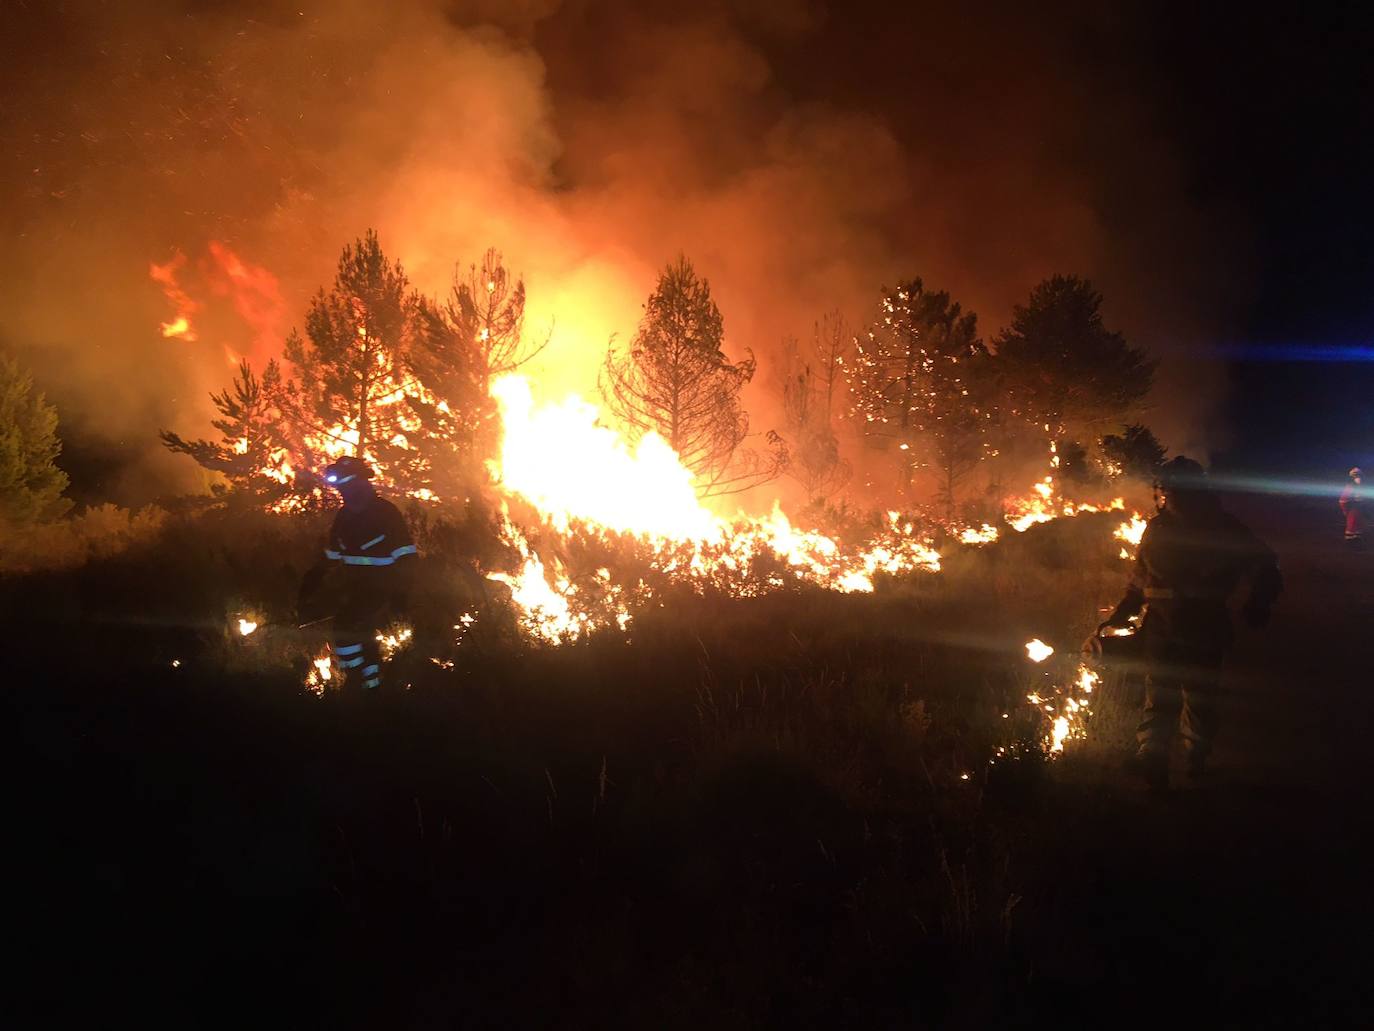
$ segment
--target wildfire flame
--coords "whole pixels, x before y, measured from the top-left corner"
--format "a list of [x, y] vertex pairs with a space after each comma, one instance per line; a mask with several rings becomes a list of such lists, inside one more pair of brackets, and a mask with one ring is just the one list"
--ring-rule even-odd
[[173, 318], [161, 324], [160, 331], [164, 338], [177, 338], [192, 342], [198, 339], [191, 323], [191, 317], [199, 306], [180, 285], [179, 274], [186, 261], [185, 254], [177, 252], [170, 261], [163, 264], [150, 263], [149, 275], [161, 288], [166, 298], [176, 312]]
[[1118, 554], [1122, 559], [1133, 560], [1147, 525], [1147, 519], [1138, 513], [1132, 513], [1131, 518], [1120, 524], [1114, 533], [1115, 538], [1125, 543]]
[[[941, 555], [928, 532], [894, 511], [864, 541], [847, 541], [796, 524], [776, 503], [766, 516], [721, 513], [701, 501], [695, 476], [661, 436], [647, 432], [633, 441], [622, 436], [595, 405], [573, 394], [560, 401], [536, 403], [530, 382], [519, 374], [498, 377], [491, 388], [504, 427], [499, 457], [488, 464], [500, 489], [533, 505], [546, 527], [563, 536], [575, 526], [593, 535], [629, 537], [652, 551], [656, 571], [674, 581], [715, 586], [744, 597], [802, 582], [841, 592], [873, 592], [880, 576], [941, 570]], [[545, 553], [506, 517], [504, 535], [516, 557], [515, 571], [490, 576], [508, 587], [525, 629], [538, 641], [566, 641], [603, 626], [629, 627], [632, 602], [643, 602], [647, 587], [617, 585], [606, 570], [572, 576], [555, 556]], [[215, 292], [231, 298], [242, 319], [264, 340], [276, 332], [284, 312], [275, 277], [215, 241], [199, 265]], [[341, 423], [306, 435], [299, 456], [280, 448], [265, 456], [258, 474], [286, 487], [296, 482], [300, 464], [312, 470], [345, 455], [357, 455], [377, 467], [377, 457], [361, 446], [358, 427]], [[1005, 520], [1015, 531], [1076, 513], [1125, 509], [1121, 497], [1100, 506], [1062, 498], [1056, 478], [1061, 458], [1051, 442], [1048, 473], [1023, 496], [1005, 502]], [[161, 328], [166, 336], [194, 340], [192, 317], [199, 308], [179, 279], [187, 258], [179, 252], [168, 262], [149, 269], [177, 314]], [[407, 398], [443, 408], [418, 382], [388, 381], [372, 408], [399, 405], [392, 445], [405, 449], [408, 434], [422, 427]], [[954, 542], [972, 547], [998, 540], [1001, 528], [986, 524], [944, 528]], [[322, 489], [288, 492], [272, 506], [279, 512], [307, 509], [321, 500]], [[1116, 531], [1122, 541], [1135, 547], [1145, 523], [1135, 514]], [[378, 641], [388, 655], [406, 644], [408, 631], [394, 629]], [[307, 685], [320, 688], [329, 678], [328, 658], [317, 659]], [[408, 495], [422, 501], [439, 501], [430, 489], [411, 489]], [[238, 625], [243, 637], [257, 630], [257, 621], [244, 617]], [[250, 454], [252, 443], [246, 437], [231, 444], [237, 454]], [[388, 487], [385, 469], [379, 469], [379, 482]]]
[[[504, 433], [499, 462], [492, 463], [492, 472], [505, 491], [525, 497], [558, 532], [565, 532], [575, 522], [598, 531], [632, 535], [676, 556], [685, 545], [692, 557], [665, 559], [664, 571], [686, 579], [707, 580], [742, 572], [767, 553], [782, 559], [794, 578], [844, 592], [872, 592], [877, 574], [940, 569], [940, 553], [896, 512], [891, 512], [881, 538], [855, 550], [820, 532], [797, 528], [776, 504], [768, 517], [735, 516], [731, 520], [710, 511], [697, 497], [693, 475], [661, 437], [649, 432], [633, 446], [604, 423], [597, 407], [574, 395], [559, 402], [536, 405], [529, 382], [516, 373], [500, 378], [491, 390], [501, 410]], [[520, 554], [522, 565], [517, 574], [497, 573], [491, 578], [507, 585], [533, 636], [550, 641], [576, 637], [597, 624], [574, 604], [579, 593], [615, 593], [608, 581], [576, 587], [560, 567], [549, 568], [530, 547], [525, 536], [507, 522], [506, 539]], [[622, 611], [616, 619], [622, 628], [628, 624], [629, 614]]]
[[332, 658], [327, 650], [312, 661], [312, 667], [307, 673], [304, 684], [307, 689], [318, 695], [322, 695], [326, 687], [332, 678]]
[[[1071, 679], [1064, 683], [1054, 685], [1050, 699], [1033, 689], [1026, 697], [1027, 702], [1049, 721], [1041, 743], [1047, 754], [1053, 757], [1063, 753], [1067, 742], [1085, 738], [1087, 734], [1087, 721], [1092, 712], [1088, 703], [1101, 677], [1085, 663], [1078, 663]], [[1028, 656], [1036, 663], [1044, 662], [1055, 650], [1038, 639], [1033, 639], [1025, 644]]]

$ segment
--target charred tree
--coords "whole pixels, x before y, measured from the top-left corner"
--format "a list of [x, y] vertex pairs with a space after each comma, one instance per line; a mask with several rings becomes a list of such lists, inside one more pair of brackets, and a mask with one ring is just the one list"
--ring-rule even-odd
[[705, 279], [700, 278], [684, 256], [662, 271], [629, 350], [622, 353], [610, 347], [602, 369], [601, 390], [611, 412], [640, 433], [654, 431], [664, 438], [696, 477], [698, 493], [703, 496], [739, 492], [777, 477], [788, 462], [784, 443], [775, 432], [766, 434], [767, 448], [763, 453], [742, 447], [749, 434], [749, 420], [740, 400], [740, 393], [756, 372], [753, 354], [736, 363], [729, 362], [723, 350], [723, 320]]

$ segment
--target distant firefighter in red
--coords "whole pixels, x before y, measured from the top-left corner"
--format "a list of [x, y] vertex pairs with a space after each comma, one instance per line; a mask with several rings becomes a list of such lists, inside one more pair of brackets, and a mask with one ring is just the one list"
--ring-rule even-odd
[[1366, 512], [1367, 500], [1362, 484], [1362, 470], [1356, 466], [1348, 472], [1348, 482], [1339, 499], [1340, 508], [1345, 518], [1345, 542], [1353, 547], [1361, 545], [1363, 532], [1366, 521]]
[[[382, 683], [381, 658], [376, 638], [390, 611], [404, 604], [418, 553], [403, 516], [392, 503], [378, 495], [371, 482], [372, 470], [364, 460], [345, 456], [326, 469], [325, 480], [340, 493], [344, 505], [337, 513], [324, 548], [324, 559], [308, 572], [301, 588], [301, 611], [333, 615], [332, 646], [335, 666], [342, 670], [347, 685], [376, 690]], [[317, 601], [324, 584], [326, 597]]]
[[1157, 480], [1159, 511], [1145, 529], [1125, 597], [1099, 629], [1125, 628], [1133, 617], [1142, 616], [1139, 630], [1147, 678], [1143, 718], [1137, 729], [1138, 750], [1130, 766], [1153, 788], [1167, 788], [1169, 758], [1176, 733], [1181, 732], [1191, 778], [1201, 777], [1218, 730], [1218, 700], [1223, 660], [1235, 637], [1227, 602], [1243, 582], [1249, 581], [1248, 597], [1242, 608], [1243, 620], [1254, 629], [1265, 626], [1283, 584], [1275, 554], [1239, 520], [1224, 511], [1200, 464], [1180, 456], [1163, 466]]

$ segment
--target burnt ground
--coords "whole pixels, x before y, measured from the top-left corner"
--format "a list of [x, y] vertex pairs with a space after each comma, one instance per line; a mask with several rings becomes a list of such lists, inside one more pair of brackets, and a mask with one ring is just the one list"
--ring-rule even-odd
[[[1127, 1025], [1344, 1026], [1368, 1021], [1372, 885], [1369, 873], [1371, 710], [1364, 661], [1374, 609], [1374, 555], [1341, 551], [1337, 523], [1322, 505], [1254, 499], [1234, 505], [1281, 552], [1288, 588], [1270, 631], [1241, 640], [1212, 782], [1156, 799], [1136, 788], [1106, 751], [1056, 765], [1010, 808], [991, 806], [981, 818], [1012, 843], [1000, 860], [1012, 898], [985, 890], [981, 903], [1006, 930], [1000, 942], [960, 927], [956, 878], [935, 867], [921, 874], [956, 901], [925, 909], [898, 862], [863, 866], [871, 826], [792, 767], [745, 763], [688, 788], [653, 763], [659, 790], [598, 792], [593, 769], [581, 788], [502, 751], [496, 703], [473, 692], [426, 707], [278, 702], [267, 692], [188, 682], [159, 669], [119, 675], [124, 625], [69, 627], [70, 635], [15, 634], [6, 696], [8, 1005], [41, 1023], [405, 1027], [510, 1026], [638, 1027]], [[553, 738], [580, 734], [563, 712], [540, 730]], [[616, 829], [597, 835], [597, 805], [611, 797]], [[456, 744], [439, 729], [447, 718], [471, 732]], [[954, 915], [931, 927], [930, 911]]]

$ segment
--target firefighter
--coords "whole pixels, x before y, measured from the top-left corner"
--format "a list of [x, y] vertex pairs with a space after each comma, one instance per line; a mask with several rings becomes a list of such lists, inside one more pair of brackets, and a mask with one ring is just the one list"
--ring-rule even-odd
[[1218, 728], [1218, 699], [1223, 658], [1235, 639], [1227, 603], [1243, 580], [1250, 584], [1241, 615], [1252, 629], [1267, 625], [1271, 607], [1283, 588], [1276, 555], [1237, 519], [1225, 512], [1199, 464], [1181, 456], [1165, 464], [1156, 481], [1157, 514], [1147, 524], [1125, 596], [1086, 646], [1100, 655], [1102, 632], [1110, 628], [1125, 628], [1137, 617], [1147, 680], [1143, 716], [1137, 730], [1138, 749], [1129, 766], [1155, 790], [1168, 786], [1168, 764], [1175, 733], [1181, 731], [1190, 779], [1202, 777]]
[[388, 611], [403, 604], [418, 552], [402, 515], [392, 503], [378, 495], [371, 482], [373, 472], [367, 463], [355, 457], [343, 457], [325, 470], [325, 481], [340, 493], [343, 503], [332, 524], [322, 560], [308, 572], [301, 588], [302, 611], [312, 604], [322, 582], [329, 583], [329, 596], [323, 606], [333, 617], [332, 639], [333, 665], [343, 671], [345, 684], [374, 690], [381, 685], [381, 658], [376, 638]]
[[1364, 504], [1365, 500], [1362, 484], [1362, 471], [1357, 467], [1351, 469], [1348, 474], [1348, 482], [1339, 499], [1340, 509], [1345, 518], [1345, 543], [1353, 548], [1359, 547], [1362, 539], [1364, 516]]

